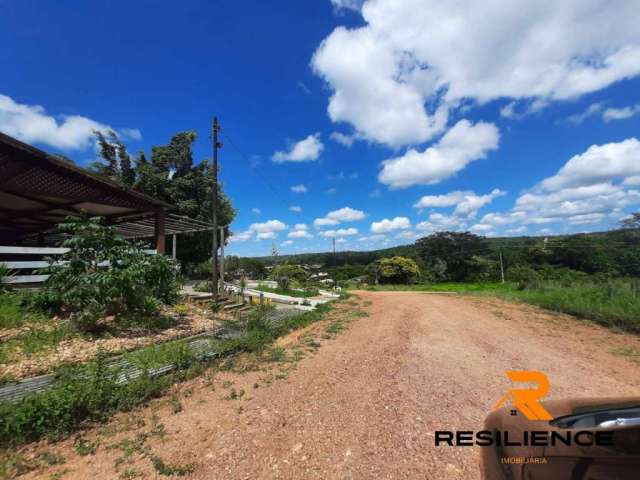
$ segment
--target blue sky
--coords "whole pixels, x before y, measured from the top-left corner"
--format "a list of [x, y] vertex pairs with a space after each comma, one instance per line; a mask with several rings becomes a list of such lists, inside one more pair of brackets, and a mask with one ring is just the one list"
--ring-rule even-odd
[[238, 212], [230, 252], [243, 255], [269, 254], [273, 242], [282, 253], [328, 250], [335, 235], [338, 249], [369, 249], [401, 244], [441, 229], [468, 230], [487, 235], [547, 234], [609, 229], [630, 212], [640, 210], [640, 30], [636, 27], [640, 9], [636, 2], [614, 1], [519, 2], [511, 9], [498, 0], [458, 2], [371, 0], [257, 1], [101, 2], [26, 0], [19, 2], [0, 0], [0, 130], [53, 152], [61, 152], [83, 165], [95, 159], [92, 128], [114, 128], [133, 152], [167, 142], [174, 132], [193, 129], [199, 133], [195, 159], [210, 157], [209, 124], [214, 113], [222, 122], [221, 179]]

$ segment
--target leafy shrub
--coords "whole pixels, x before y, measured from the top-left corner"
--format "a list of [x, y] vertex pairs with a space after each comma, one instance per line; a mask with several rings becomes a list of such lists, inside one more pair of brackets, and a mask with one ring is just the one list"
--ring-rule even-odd
[[0, 262], [0, 294], [9, 290], [9, 285], [3, 282], [4, 279], [9, 277], [13, 274], [12, 273], [11, 269], [4, 264]]
[[420, 273], [419, 267], [414, 260], [406, 257], [396, 256], [389, 258], [382, 258], [372, 263], [369, 267], [370, 275], [376, 282], [383, 283], [401, 283], [405, 284], [412, 283], [419, 277]]
[[76, 322], [79, 328], [91, 330], [96, 328], [100, 316], [127, 313], [139, 313], [143, 315], [157, 315], [160, 303], [173, 303], [178, 297], [178, 279], [174, 263], [169, 257], [162, 255], [147, 255], [140, 246], [116, 236], [114, 228], [103, 225], [100, 218], [69, 218], [57, 227], [59, 231], [71, 235], [62, 245], [70, 250], [62, 256], [63, 263], [46, 269], [52, 274], [43, 289], [32, 297], [32, 305], [41, 310], [71, 316]]

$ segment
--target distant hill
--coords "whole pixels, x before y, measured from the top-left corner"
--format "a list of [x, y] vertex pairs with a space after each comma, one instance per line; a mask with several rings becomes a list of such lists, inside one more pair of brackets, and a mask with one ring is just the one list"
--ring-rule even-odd
[[[497, 237], [487, 238], [487, 250], [479, 254], [493, 256], [502, 248], [505, 257], [516, 257], [521, 252], [535, 245], [546, 245], [550, 248], [564, 246], [570, 243], [578, 246], [575, 248], [584, 248], [586, 244], [596, 245], [608, 251], [612, 256], [630, 249], [636, 250], [640, 248], [637, 230], [626, 230], [620, 229], [610, 231], [564, 235], [505, 237]], [[346, 251], [336, 252], [334, 257], [333, 252], [323, 252], [273, 256], [253, 257], [253, 260], [257, 260], [266, 265], [285, 262], [296, 264], [320, 264], [328, 266], [347, 265], [366, 265], [379, 258], [399, 255], [414, 258], [418, 255], [414, 244], [407, 244], [383, 249], [368, 251]]]

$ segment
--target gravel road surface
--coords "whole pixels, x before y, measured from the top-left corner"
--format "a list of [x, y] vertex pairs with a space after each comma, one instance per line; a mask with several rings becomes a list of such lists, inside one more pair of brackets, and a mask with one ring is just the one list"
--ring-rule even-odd
[[[170, 402], [163, 398], [136, 413], [146, 419], [146, 427], [123, 428], [110, 437], [88, 431], [87, 437], [101, 443], [95, 455], [81, 457], [73, 453], [71, 440], [49, 448], [62, 453], [68, 461], [56, 471], [68, 470], [62, 478], [115, 478], [129, 469], [144, 478], [160, 478], [149, 460], [152, 451], [170, 465], [193, 464], [195, 470], [184, 478], [205, 479], [250, 479], [261, 478], [306, 479], [383, 479], [387, 478], [478, 479], [478, 451], [474, 448], [435, 447], [433, 431], [445, 429], [479, 429], [498, 398], [511, 386], [504, 372], [511, 369], [543, 370], [551, 380], [551, 397], [640, 395], [640, 365], [627, 353], [640, 351], [640, 338], [618, 333], [566, 316], [550, 314], [535, 308], [487, 298], [407, 292], [359, 292], [352, 305], [340, 305], [333, 316], [346, 315], [356, 307], [369, 314], [354, 319], [345, 330], [333, 338], [326, 334], [326, 321], [291, 335], [279, 343], [292, 352], [313, 340], [321, 343], [301, 360], [246, 373], [228, 372], [216, 374], [214, 381], [199, 378], [182, 385], [174, 392], [182, 404], [182, 411], [174, 414]], [[123, 452], [109, 445], [151, 429], [151, 411], [167, 432], [161, 439], [149, 435], [144, 449], [116, 465]], [[238, 400], [229, 400], [230, 389], [246, 392]], [[118, 425], [130, 423], [131, 413], [112, 422]], [[33, 478], [48, 478], [52, 471], [32, 473]]]

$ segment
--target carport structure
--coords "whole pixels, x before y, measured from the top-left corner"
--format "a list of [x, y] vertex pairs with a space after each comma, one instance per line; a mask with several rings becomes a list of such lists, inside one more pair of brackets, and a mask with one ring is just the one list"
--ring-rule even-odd
[[174, 206], [99, 176], [61, 158], [52, 155], [0, 132], [0, 245], [13, 246], [51, 246], [59, 242], [60, 236], [55, 234], [55, 226], [71, 215], [101, 216], [125, 238], [153, 238], [157, 253], [166, 253], [166, 235], [173, 235], [175, 253], [176, 234], [212, 230], [212, 225], [206, 222], [168, 213]]

